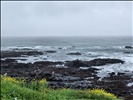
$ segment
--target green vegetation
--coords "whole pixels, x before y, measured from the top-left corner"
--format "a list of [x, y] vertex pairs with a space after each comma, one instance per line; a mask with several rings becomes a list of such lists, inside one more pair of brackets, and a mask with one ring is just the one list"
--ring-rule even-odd
[[30, 83], [26, 83], [25, 80], [21, 79], [16, 79], [5, 75], [1, 75], [1, 100], [121, 100], [117, 98], [114, 94], [108, 93], [105, 91], [101, 89], [86, 90], [82, 90], [66, 89], [67, 88], [60, 89], [56, 89], [56, 90], [48, 88], [47, 85], [48, 84], [46, 80], [47, 79], [43, 79], [39, 81], [35, 80], [31, 81]]

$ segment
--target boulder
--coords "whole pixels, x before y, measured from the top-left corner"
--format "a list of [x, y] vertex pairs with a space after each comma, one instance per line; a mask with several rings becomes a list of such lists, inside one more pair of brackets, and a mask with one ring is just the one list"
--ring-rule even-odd
[[69, 53], [66, 55], [81, 55], [81, 53], [77, 52], [73, 53]]
[[80, 60], [75, 60], [73, 61], [66, 61], [65, 66], [72, 67], [76, 67], [87, 66], [89, 65], [85, 62]]
[[123, 53], [127, 54], [132, 54], [133, 52], [131, 52], [130, 52], [127, 51]]
[[125, 46], [126, 49], [133, 49], [133, 47], [131, 46]]
[[48, 53], [56, 53], [56, 51], [52, 50], [49, 50], [44, 52]]

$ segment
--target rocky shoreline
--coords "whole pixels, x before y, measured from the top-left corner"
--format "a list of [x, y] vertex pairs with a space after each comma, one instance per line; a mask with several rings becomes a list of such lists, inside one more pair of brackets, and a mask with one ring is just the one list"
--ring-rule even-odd
[[[42, 55], [43, 53], [44, 52], [36, 51], [24, 50], [26, 51], [18, 51], [20, 52], [12, 51], [1, 51], [1, 74], [5, 74], [5, 72], [8, 76], [15, 77], [23, 77], [27, 79], [27, 81], [29, 81], [35, 78], [39, 80], [43, 78], [46, 78], [49, 84], [48, 85], [49, 87], [54, 88], [64, 88], [62, 87], [77, 89], [86, 89], [99, 88], [103, 88], [107, 91], [113, 93], [119, 97], [125, 98], [123, 99], [126, 100], [132, 100], [133, 98], [133, 85], [129, 86], [127, 86], [127, 84], [133, 82], [133, 74], [128, 74], [120, 72], [116, 73], [117, 72], [108, 73], [108, 76], [101, 79], [101, 78], [97, 76], [98, 70], [101, 70], [93, 66], [101, 66], [111, 64], [115, 64], [119, 63], [124, 64], [124, 61], [123, 61], [119, 59], [112, 59], [108, 58], [104, 59], [99, 58], [88, 61], [84, 61], [78, 60], [61, 62], [61, 61], [56, 62], [48, 61], [37, 61], [33, 63], [20, 63], [15, 59], [9, 58], [11, 57], [15, 57], [28, 56], [33, 55], [31, 56]], [[55, 51], [45, 51], [48, 53], [55, 53]], [[78, 55], [80, 55], [79, 52]], [[87, 70], [86, 68], [87, 66]]]

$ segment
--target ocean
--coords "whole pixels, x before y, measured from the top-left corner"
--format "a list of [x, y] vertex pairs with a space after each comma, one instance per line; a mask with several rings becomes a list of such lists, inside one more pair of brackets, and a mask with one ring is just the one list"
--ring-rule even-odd
[[[33, 56], [19, 57], [23, 59], [24, 58], [28, 60], [18, 60], [18, 62], [24, 63], [28, 63], [28, 62], [32, 63], [38, 61], [70, 61], [78, 59], [80, 60], [84, 60], [86, 61], [98, 58], [114, 58], [123, 60], [126, 62], [123, 64], [117, 64], [101, 66], [96, 67], [102, 69], [101, 71], [100, 69], [99, 75], [101, 75], [101, 77], [106, 74], [104, 73], [116, 71], [119, 72], [132, 72], [133, 70], [133, 49], [126, 49], [125, 46], [133, 46], [133, 41], [132, 37], [88, 37], [77, 37], [79, 36], [71, 37], [57, 37], [52, 36], [54, 37], [2, 37], [1, 40], [1, 49], [4, 50], [9, 50], [18, 49], [22, 50], [26, 48], [44, 52], [48, 50], [52, 50], [57, 52], [55, 53], [44, 53], [44, 55], [38, 56]], [[80, 55], [66, 55], [69, 53], [75, 53], [77, 52], [82, 54]]]

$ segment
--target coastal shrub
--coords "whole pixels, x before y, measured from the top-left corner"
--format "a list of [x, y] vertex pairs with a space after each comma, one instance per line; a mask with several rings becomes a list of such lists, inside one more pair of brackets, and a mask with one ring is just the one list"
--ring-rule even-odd
[[26, 84], [28, 84], [27, 87], [33, 90], [38, 90], [38, 85], [39, 85], [37, 81], [34, 79], [30, 82]]
[[120, 100], [113, 94], [109, 93], [102, 89], [83, 90], [65, 89], [67, 88], [57, 89], [52, 89], [47, 87], [48, 83], [46, 80], [46, 79], [39, 80], [35, 80], [35, 79], [28, 83], [23, 79], [16, 79], [5, 75], [1, 75], [1, 100], [14, 100], [12, 99], [21, 100]]
[[12, 82], [13, 83], [17, 83], [18, 85], [19, 81], [15, 78], [11, 78], [13, 77], [8, 76], [5, 74], [6, 75], [1, 75], [1, 80], [6, 81]]
[[17, 98], [19, 100], [42, 100], [46, 97], [45, 96], [44, 94], [37, 91], [32, 90], [24, 87], [23, 88], [18, 86], [19, 85], [10, 82], [4, 81], [2, 81], [1, 84], [1, 99], [4, 100], [2, 99], [9, 100], [14, 100], [12, 99]]
[[104, 89], [91, 89], [93, 90], [89, 90], [90, 98], [93, 99], [99, 98], [99, 100], [103, 100], [101, 99], [106, 98], [106, 100], [115, 100], [117, 98], [114, 94], [106, 92]]
[[46, 79], [41, 79], [39, 82], [39, 90], [42, 91], [46, 90], [46, 89], [48, 85], [48, 83]]

